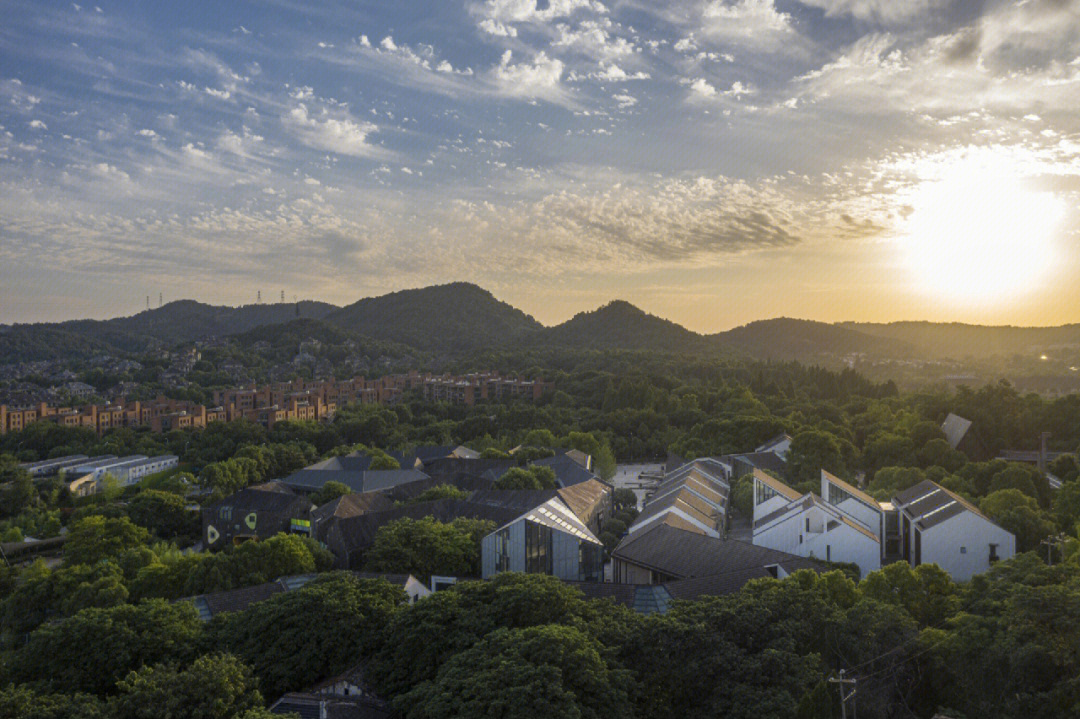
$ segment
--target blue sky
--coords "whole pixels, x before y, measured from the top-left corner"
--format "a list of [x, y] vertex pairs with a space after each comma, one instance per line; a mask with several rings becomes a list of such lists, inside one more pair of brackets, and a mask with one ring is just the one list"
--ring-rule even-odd
[[[0, 3], [0, 322], [126, 315], [144, 308], [146, 295], [238, 304], [285, 295], [343, 303], [393, 290], [457, 280], [473, 280], [549, 324], [617, 297], [705, 332], [779, 314], [829, 320], [931, 319], [1046, 324], [1079, 320], [1077, 203], [1080, 175], [1080, 2], [1054, 0], [1018, 2], [926, 0], [598, 0], [394, 2], [36, 2]], [[944, 256], [932, 252], [957, 232], [935, 234], [950, 190], [990, 176], [989, 197], [1022, 198], [1005, 216], [1053, 216], [1027, 236], [1027, 222], [1002, 242], [965, 237]], [[1040, 257], [1009, 292], [943, 292], [943, 284], [977, 285], [994, 271], [966, 258], [999, 257], [998, 266], [1017, 267], [1019, 251]], [[956, 282], [926, 265], [956, 261]], [[982, 215], [975, 202], [956, 211]]]

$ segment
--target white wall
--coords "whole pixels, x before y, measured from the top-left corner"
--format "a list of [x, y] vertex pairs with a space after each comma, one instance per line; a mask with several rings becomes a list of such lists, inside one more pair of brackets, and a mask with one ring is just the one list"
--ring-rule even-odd
[[[880, 543], [842, 522], [830, 530], [820, 532], [832, 518], [818, 507], [812, 507], [806, 510], [798, 512], [753, 535], [753, 544], [804, 557], [837, 562], [849, 562], [857, 564], [863, 577], [881, 567]], [[809, 517], [811, 532], [806, 530], [806, 521]]]
[[[935, 563], [951, 575], [954, 581], [966, 581], [990, 568], [989, 555], [989, 544], [998, 544], [997, 555], [1002, 562], [1015, 555], [1015, 537], [1007, 531], [969, 511], [965, 511], [947, 520], [922, 531], [921, 546], [921, 563], [926, 564]], [[914, 525], [912, 539], [912, 558], [914, 561]], [[961, 553], [961, 546], [967, 551]]]

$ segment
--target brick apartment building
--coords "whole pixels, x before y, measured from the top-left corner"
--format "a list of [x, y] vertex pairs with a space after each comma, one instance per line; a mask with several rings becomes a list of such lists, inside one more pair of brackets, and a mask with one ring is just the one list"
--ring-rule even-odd
[[344, 380], [306, 380], [301, 378], [262, 386], [253, 385], [214, 391], [212, 408], [191, 402], [160, 397], [151, 401], [125, 401], [122, 397], [102, 405], [58, 407], [42, 403], [17, 409], [0, 404], [0, 434], [19, 431], [34, 421], [51, 421], [65, 427], [86, 427], [102, 435], [110, 428], [148, 426], [155, 432], [204, 427], [213, 422], [246, 419], [269, 428], [279, 421], [326, 421], [333, 417], [338, 407], [356, 403], [386, 405], [398, 402], [407, 391], [420, 390], [425, 400], [471, 406], [480, 401], [518, 398], [530, 401], [538, 400], [552, 385], [541, 380], [524, 380], [487, 372], [456, 376], [412, 372], [371, 379], [360, 377]]

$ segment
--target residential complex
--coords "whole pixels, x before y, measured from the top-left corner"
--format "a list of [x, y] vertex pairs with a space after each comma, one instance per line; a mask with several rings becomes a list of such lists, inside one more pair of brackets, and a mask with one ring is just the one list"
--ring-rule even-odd
[[898, 493], [891, 502], [880, 502], [856, 487], [823, 470], [821, 474], [821, 494], [799, 492], [759, 470], [754, 473], [753, 544], [821, 560], [856, 564], [863, 576], [892, 561], [906, 561], [913, 565], [936, 563], [957, 581], [964, 581], [990, 568], [994, 562], [1015, 555], [1015, 536], [992, 521], [967, 500], [929, 480]]
[[120, 397], [106, 404], [60, 407], [41, 402], [33, 406], [16, 408], [0, 404], [0, 434], [18, 431], [36, 421], [49, 421], [68, 427], [86, 427], [101, 435], [111, 428], [148, 426], [155, 432], [206, 427], [210, 422], [244, 419], [270, 427], [279, 421], [326, 421], [333, 417], [337, 408], [349, 404], [392, 404], [400, 400], [405, 392], [417, 389], [426, 400], [471, 406], [480, 401], [517, 399], [536, 400], [552, 387], [550, 382], [503, 377], [493, 372], [454, 376], [413, 372], [374, 379], [358, 377], [347, 380], [310, 380], [298, 379], [261, 386], [254, 385], [215, 391], [211, 408], [192, 402], [161, 397], [151, 401], [127, 401]]

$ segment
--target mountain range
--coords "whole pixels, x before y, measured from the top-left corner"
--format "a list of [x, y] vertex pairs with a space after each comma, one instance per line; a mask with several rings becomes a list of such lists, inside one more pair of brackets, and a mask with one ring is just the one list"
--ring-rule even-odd
[[474, 284], [459, 282], [365, 298], [344, 307], [318, 302], [259, 304], [236, 307], [214, 306], [190, 300], [177, 301], [127, 317], [104, 320], [89, 320], [0, 326], [0, 362], [63, 358], [96, 352], [139, 352], [215, 336], [221, 337], [298, 323], [306, 333], [323, 326], [335, 336], [350, 335], [409, 347], [425, 352], [452, 354], [493, 347], [563, 347], [585, 349], [653, 350], [700, 354], [728, 353], [760, 359], [808, 361], [857, 354], [875, 358], [904, 359], [953, 359], [1030, 353], [1033, 349], [1080, 345], [1080, 324], [1040, 328], [911, 322], [881, 324], [848, 322], [835, 324], [788, 318], [761, 320], [717, 334], [703, 335], [646, 312], [625, 301], [613, 301], [593, 311], [583, 312], [551, 328]]

